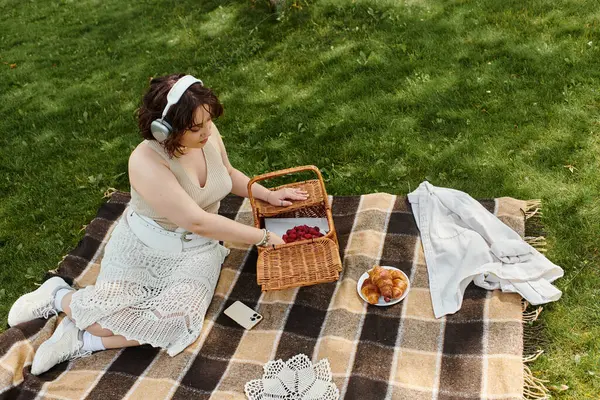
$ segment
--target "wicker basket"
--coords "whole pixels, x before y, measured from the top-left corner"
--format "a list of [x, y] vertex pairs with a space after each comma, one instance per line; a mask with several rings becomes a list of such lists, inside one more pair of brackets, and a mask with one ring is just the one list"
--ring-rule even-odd
[[[269, 217], [290, 218], [314, 217], [328, 219], [329, 232], [322, 237], [310, 239], [269, 247], [258, 247], [257, 276], [257, 281], [264, 291], [311, 285], [339, 280], [342, 265], [339, 254], [339, 246], [330, 206], [322, 177], [318, 168], [314, 166], [303, 166], [264, 174], [253, 178], [248, 184], [248, 191], [253, 212], [255, 227], [264, 229], [265, 223], [264, 219]], [[273, 206], [252, 196], [251, 186], [257, 182], [303, 171], [312, 171], [316, 173], [318, 179], [283, 185], [269, 190], [277, 190], [283, 188], [299, 188], [308, 192], [309, 196], [305, 201], [294, 201], [290, 206], [284, 207]]]

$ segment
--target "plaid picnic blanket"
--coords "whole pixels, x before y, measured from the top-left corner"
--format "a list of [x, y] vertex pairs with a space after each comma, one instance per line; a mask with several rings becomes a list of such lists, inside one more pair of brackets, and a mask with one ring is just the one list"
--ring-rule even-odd
[[[223, 266], [221, 276], [200, 337], [195, 343], [178, 356], [171, 358], [163, 351], [147, 346], [98, 352], [88, 357], [60, 364], [39, 377], [29, 373], [34, 350], [50, 336], [58, 322], [57, 316], [47, 321], [37, 320], [9, 329], [0, 336], [0, 397], [24, 399], [189, 399], [244, 399], [244, 383], [262, 377], [264, 363], [276, 359], [286, 360], [297, 354], [306, 354], [315, 362], [323, 358], [329, 359], [334, 381], [343, 399], [522, 399], [524, 385], [522, 308], [520, 296], [483, 290], [472, 285], [466, 291], [462, 308], [458, 313], [436, 320], [433, 315], [426, 266], [417, 228], [405, 197], [379, 193], [360, 196], [330, 198], [344, 266], [343, 274], [338, 282], [264, 293], [256, 283], [256, 249], [245, 245], [224, 243], [231, 251]], [[85, 237], [51, 274], [64, 276], [78, 288], [93, 284], [99, 270], [104, 247], [116, 222], [130, 200], [127, 193], [115, 192], [86, 229]], [[358, 297], [356, 286], [359, 276], [375, 264], [397, 266], [411, 278], [412, 289], [404, 301], [389, 307], [369, 306]], [[484, 206], [522, 236], [525, 228], [525, 202], [509, 198], [480, 201]], [[246, 332], [222, 312], [237, 299], [261, 312], [265, 319], [252, 330]], [[220, 214], [247, 224], [252, 224], [251, 208], [247, 200], [231, 196], [222, 201]]]

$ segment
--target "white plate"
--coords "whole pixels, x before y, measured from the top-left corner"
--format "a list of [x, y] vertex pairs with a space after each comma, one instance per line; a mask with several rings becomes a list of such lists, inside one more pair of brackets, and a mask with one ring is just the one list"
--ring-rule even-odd
[[[397, 299], [393, 299], [389, 302], [385, 302], [383, 296], [380, 296], [379, 301], [375, 306], [389, 306], [397, 303], [403, 300], [407, 295], [410, 289], [410, 282], [408, 276], [404, 272], [397, 268], [389, 266], [381, 266], [384, 268], [390, 270], [396, 270], [400, 272], [404, 277], [407, 283], [407, 287], [402, 296]], [[362, 286], [364, 281], [369, 277], [368, 272], [364, 272], [359, 279], [357, 283], [357, 291], [359, 295], [364, 301], [368, 303], [367, 299], [363, 295], [361, 291]]]

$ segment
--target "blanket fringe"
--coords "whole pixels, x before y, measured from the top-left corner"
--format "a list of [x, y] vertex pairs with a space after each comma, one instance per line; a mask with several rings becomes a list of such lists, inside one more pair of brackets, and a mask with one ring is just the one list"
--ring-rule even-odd
[[534, 199], [526, 201], [525, 216], [526, 219], [529, 219], [535, 215], [541, 216], [542, 215], [541, 210], [541, 200], [539, 199]]
[[527, 365], [524, 365], [524, 379], [523, 398], [529, 400], [545, 400], [550, 399], [550, 394], [548, 390], [545, 385], [548, 381], [537, 378], [533, 374]]
[[536, 309], [531, 311], [525, 312], [523, 312], [523, 322], [528, 323], [535, 322], [538, 318], [543, 309], [541, 306]]
[[543, 218], [541, 200], [537, 199], [525, 201], [525, 205], [522, 209], [522, 212], [525, 219], [525, 241], [537, 250], [542, 253], [546, 252], [546, 246], [545, 231], [542, 220]]
[[[539, 358], [543, 353], [539, 346], [544, 343], [543, 328], [543, 324], [539, 323], [535, 323], [543, 310], [543, 306], [528, 310], [530, 305], [526, 300], [522, 300], [522, 307], [523, 335], [523, 368], [524, 376], [523, 399], [528, 400], [545, 400], [550, 398], [550, 393], [545, 384], [549, 381], [535, 377], [527, 364], [533, 362]], [[526, 234], [524, 240], [542, 254], [547, 251], [547, 244], [542, 223], [542, 207], [540, 198], [526, 201], [525, 209], [523, 211], [526, 223]]]
[[67, 258], [68, 254], [66, 254], [62, 256], [60, 261], [57, 264], [57, 268], [49, 270], [48, 273], [54, 274], [58, 274], [58, 271], [61, 265], [66, 258]]
[[545, 385], [548, 381], [535, 377], [527, 364], [537, 360], [543, 354], [543, 350], [537, 348], [536, 344], [538, 344], [540, 339], [539, 331], [541, 326], [540, 324], [534, 324], [538, 319], [544, 307], [539, 307], [528, 312], [529, 302], [523, 299], [522, 305], [524, 353], [523, 358], [524, 385], [523, 390], [523, 399], [528, 400], [545, 400], [550, 398], [550, 394]]
[[104, 192], [103, 198], [109, 198], [109, 200], [112, 196], [117, 190], [117, 189], [110, 187]]
[[524, 239], [526, 243], [527, 243], [533, 247], [538, 251], [541, 253], [545, 253], [547, 250], [547, 242], [545, 237], [541, 236], [526, 236]]
[[524, 356], [523, 358], [523, 362], [526, 363], [532, 362], [536, 360], [545, 352], [542, 350], [537, 350], [535, 353], [528, 356]]

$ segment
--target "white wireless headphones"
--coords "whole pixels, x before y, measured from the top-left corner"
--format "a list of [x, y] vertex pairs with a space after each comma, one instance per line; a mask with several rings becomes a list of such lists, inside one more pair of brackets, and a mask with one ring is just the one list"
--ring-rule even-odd
[[200, 83], [203, 87], [203, 82], [200, 80], [190, 75], [186, 75], [178, 80], [171, 88], [167, 95], [167, 104], [162, 114], [162, 117], [153, 121], [150, 128], [155, 139], [160, 143], [164, 142], [172, 132], [173, 128], [165, 119], [166, 116], [170, 108], [179, 101], [181, 97], [190, 86], [196, 83]]

